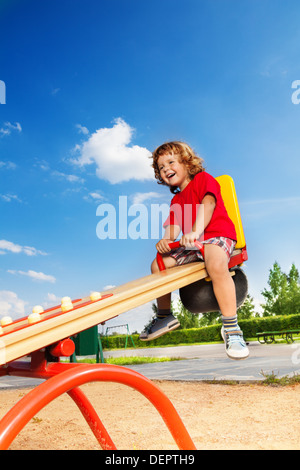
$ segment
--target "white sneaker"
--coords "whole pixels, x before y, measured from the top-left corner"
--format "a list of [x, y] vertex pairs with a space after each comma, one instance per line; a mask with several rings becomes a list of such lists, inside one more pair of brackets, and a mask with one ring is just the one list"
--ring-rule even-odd
[[246, 359], [249, 355], [249, 350], [244, 340], [242, 331], [238, 329], [239, 330], [229, 331], [230, 332], [225, 331], [224, 326], [222, 326], [221, 335], [225, 343], [225, 349], [227, 354], [229, 358], [236, 360]]

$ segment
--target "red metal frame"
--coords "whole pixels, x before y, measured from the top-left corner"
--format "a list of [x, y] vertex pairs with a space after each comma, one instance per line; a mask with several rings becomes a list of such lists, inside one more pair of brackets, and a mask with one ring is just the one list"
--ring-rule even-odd
[[171, 402], [161, 390], [147, 378], [140, 374], [124, 367], [105, 364], [88, 364], [53, 362], [47, 362], [50, 353], [69, 355], [73, 348], [70, 344], [70, 338], [48, 348], [32, 353], [30, 362], [20, 361], [13, 361], [0, 368], [0, 376], [8, 375], [48, 379], [34, 388], [16, 404], [0, 421], [0, 450], [7, 449], [18, 434], [35, 414], [45, 406], [59, 396], [67, 392], [77, 405], [103, 450], [112, 450], [116, 449], [115, 445], [89, 400], [78, 387], [86, 383], [95, 381], [106, 382], [118, 382], [133, 388], [143, 394], [155, 407], [163, 419], [180, 450], [197, 450], [180, 417]]

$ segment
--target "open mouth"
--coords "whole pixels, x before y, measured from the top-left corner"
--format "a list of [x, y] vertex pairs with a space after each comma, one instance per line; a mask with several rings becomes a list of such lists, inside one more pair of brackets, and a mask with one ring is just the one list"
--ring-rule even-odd
[[167, 178], [170, 179], [174, 176], [175, 176], [176, 173], [171, 173], [167, 175]]

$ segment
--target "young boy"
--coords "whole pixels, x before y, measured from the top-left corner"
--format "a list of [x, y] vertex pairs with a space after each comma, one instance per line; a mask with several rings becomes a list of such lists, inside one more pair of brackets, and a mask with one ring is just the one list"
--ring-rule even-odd
[[[175, 194], [171, 202], [170, 214], [164, 224], [165, 232], [163, 239], [157, 243], [156, 248], [164, 257], [164, 263], [167, 268], [196, 261], [205, 261], [206, 269], [212, 281], [214, 291], [222, 316], [223, 327], [221, 331], [225, 344], [226, 354], [233, 359], [244, 359], [250, 355], [237, 321], [235, 286], [228, 269], [228, 263], [236, 242], [236, 234], [234, 225], [226, 211], [218, 182], [203, 169], [203, 159], [198, 157], [188, 145], [182, 142], [170, 142], [162, 145], [153, 152], [153, 165], [155, 176], [159, 183], [170, 187], [171, 192]], [[147, 342], [179, 327], [179, 322], [171, 313], [171, 292], [157, 299], [158, 314], [148, 329], [140, 334], [140, 339]], [[181, 231], [183, 235], [180, 240], [181, 247], [171, 251], [168, 244], [173, 242], [179, 235]], [[158, 272], [159, 269], [155, 258], [151, 266], [152, 273]]]

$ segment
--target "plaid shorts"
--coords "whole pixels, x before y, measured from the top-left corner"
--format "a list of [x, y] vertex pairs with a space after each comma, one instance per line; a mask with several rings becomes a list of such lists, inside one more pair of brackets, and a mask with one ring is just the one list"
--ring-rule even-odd
[[176, 260], [176, 265], [181, 265], [186, 264], [197, 261], [204, 261], [204, 244], [211, 244], [219, 246], [224, 250], [227, 255], [229, 261], [235, 247], [236, 241], [229, 238], [223, 237], [217, 237], [209, 239], [200, 242], [196, 240], [194, 249], [187, 249], [184, 247], [180, 247], [171, 251], [169, 255]]

